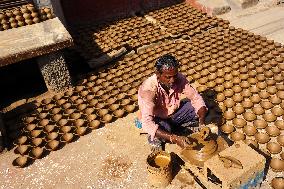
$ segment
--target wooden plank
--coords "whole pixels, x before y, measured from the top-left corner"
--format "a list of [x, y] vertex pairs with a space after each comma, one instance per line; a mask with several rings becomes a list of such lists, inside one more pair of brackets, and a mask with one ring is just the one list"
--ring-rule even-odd
[[7, 30], [0, 32], [0, 67], [17, 62], [22, 60], [31, 58], [56, 51], [73, 45], [73, 39], [69, 33], [57, 17], [40, 23], [35, 24]]

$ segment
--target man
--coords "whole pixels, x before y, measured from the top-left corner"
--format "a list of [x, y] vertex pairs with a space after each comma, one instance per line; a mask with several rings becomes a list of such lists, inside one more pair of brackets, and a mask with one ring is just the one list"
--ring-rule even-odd
[[[195, 89], [191, 87], [189, 82], [184, 75], [178, 72], [179, 63], [172, 55], [168, 54], [158, 59], [155, 65], [156, 71], [154, 75], [145, 80], [139, 88], [138, 93], [138, 103], [139, 107], [138, 120], [136, 120], [136, 124], [142, 124], [142, 129], [149, 134], [148, 141], [152, 150], [162, 150], [162, 142], [169, 142], [177, 144], [181, 147], [185, 147], [187, 144], [187, 138], [173, 133], [176, 128], [183, 126], [187, 126], [198, 121], [200, 128], [204, 126], [204, 122], [207, 109], [205, 104], [202, 98]], [[180, 101], [182, 96], [185, 96], [188, 100], [184, 101]]]

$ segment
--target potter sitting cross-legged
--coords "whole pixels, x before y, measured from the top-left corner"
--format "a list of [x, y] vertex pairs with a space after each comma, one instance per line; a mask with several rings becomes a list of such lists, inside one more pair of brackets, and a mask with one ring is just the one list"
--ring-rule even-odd
[[[163, 142], [171, 142], [183, 147], [189, 142], [187, 137], [175, 134], [175, 130], [179, 127], [187, 127], [195, 131], [204, 126], [205, 116], [207, 112], [206, 106], [202, 98], [194, 88], [193, 89], [185, 76], [178, 72], [179, 63], [174, 56], [167, 54], [159, 58], [156, 62], [155, 66], [156, 70], [155, 74], [146, 79], [139, 88], [138, 93], [138, 104], [139, 106], [138, 119], [136, 119], [136, 126], [142, 124], [142, 129], [149, 134], [148, 139], [152, 151], [161, 150]], [[186, 100], [181, 100], [182, 96], [186, 97]]]

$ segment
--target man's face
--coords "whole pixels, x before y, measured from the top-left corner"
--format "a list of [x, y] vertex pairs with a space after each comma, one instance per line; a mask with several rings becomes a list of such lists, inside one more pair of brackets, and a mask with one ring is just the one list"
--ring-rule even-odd
[[162, 72], [157, 74], [158, 76], [158, 78], [159, 82], [166, 86], [166, 87], [171, 88], [173, 84], [176, 80], [178, 72], [178, 69], [177, 68], [173, 68], [171, 69], [163, 69]]

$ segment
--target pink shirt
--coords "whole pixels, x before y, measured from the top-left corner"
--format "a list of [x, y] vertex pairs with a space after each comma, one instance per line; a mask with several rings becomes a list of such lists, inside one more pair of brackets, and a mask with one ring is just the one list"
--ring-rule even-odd
[[153, 119], [154, 117], [167, 118], [177, 109], [179, 108], [181, 97], [186, 97], [191, 101], [192, 105], [197, 113], [200, 108], [204, 106], [206, 107], [204, 102], [202, 98], [194, 88], [192, 88], [189, 82], [185, 77], [185, 76], [180, 73], [178, 73], [177, 79], [173, 85], [172, 89], [169, 90], [169, 94], [165, 91], [159, 83], [155, 74], [145, 80], [139, 88], [138, 93], [138, 103], [140, 111], [138, 117], [142, 122], [142, 129], [146, 132], [151, 135], [152, 141], [155, 136], [155, 134], [158, 128], [158, 125], [154, 123]]

